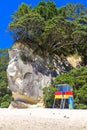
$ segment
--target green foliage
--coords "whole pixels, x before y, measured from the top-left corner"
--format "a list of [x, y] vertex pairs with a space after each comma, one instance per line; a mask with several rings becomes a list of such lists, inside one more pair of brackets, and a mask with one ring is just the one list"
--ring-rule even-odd
[[8, 54], [7, 50], [4, 50], [0, 49], [0, 107], [4, 108], [2, 107], [8, 107], [12, 99], [12, 93], [10, 89], [8, 88], [7, 87], [8, 83], [7, 80], [7, 76], [6, 71], [8, 63]]
[[43, 20], [47, 20], [52, 18], [57, 15], [57, 9], [55, 3], [50, 1], [46, 2], [42, 1], [43, 2], [39, 2], [39, 3], [34, 9], [34, 11], [38, 13], [39, 14], [41, 14], [39, 15], [45, 19]]
[[56, 90], [56, 88], [51, 85], [52, 86], [46, 87], [43, 89], [43, 96], [44, 94], [43, 98], [45, 106], [45, 107], [50, 108], [52, 107], [54, 99], [54, 93]]
[[18, 11], [15, 11], [13, 15], [10, 17], [13, 19], [20, 18], [21, 16], [25, 16], [24, 15], [29, 13], [31, 9], [31, 6], [28, 5], [24, 3], [23, 3], [18, 7]]
[[[75, 4], [71, 3], [58, 9], [54, 3], [50, 1], [47, 2], [42, 1], [40, 1], [36, 7], [32, 8], [24, 3], [23, 3], [19, 6], [17, 11], [12, 15], [12, 20], [9, 24], [9, 29], [13, 32], [13, 36], [14, 40], [27, 45], [27, 47], [32, 48], [34, 53], [38, 54], [44, 58], [44, 59], [49, 58], [50, 61], [48, 66], [51, 70], [54, 66], [52, 64], [52, 59], [55, 59], [56, 55], [59, 56], [67, 56], [70, 54], [75, 54], [77, 53], [82, 57], [83, 61], [83, 65], [87, 65], [87, 8], [83, 7], [85, 6], [81, 4]], [[66, 83], [69, 84], [74, 87], [74, 96], [75, 108], [86, 108], [87, 104], [86, 84], [87, 82], [87, 68], [79, 68], [81, 69], [76, 69], [66, 74], [61, 75], [56, 78], [54, 82], [54, 85], [62, 83]], [[46, 89], [44, 89], [44, 93], [46, 93], [46, 95], [44, 98], [46, 107], [50, 107], [52, 106], [53, 98], [53, 94], [54, 90], [53, 86], [51, 86]], [[6, 67], [3, 56], [2, 57], [2, 61], [4, 65], [4, 66], [2, 66], [0, 61], [0, 66], [1, 70], [4, 70], [0, 75], [1, 81], [4, 79], [5, 83], [1, 83], [1, 89], [5, 89], [4, 86], [6, 86], [7, 80], [5, 73], [5, 68]], [[28, 61], [28, 57], [22, 53], [21, 57], [24, 61]], [[50, 96], [51, 92], [52, 90], [52, 96], [51, 94]]]
[[73, 4], [71, 3], [66, 5], [66, 6], [59, 8], [57, 8], [54, 2], [48, 1], [49, 2], [40, 1], [36, 7], [32, 8], [28, 5], [24, 3], [23, 3], [19, 6], [17, 11], [12, 15], [12, 20], [9, 25], [9, 29], [13, 32], [13, 37], [15, 41], [18, 41], [22, 43], [20, 44], [26, 44], [31, 48], [32, 48], [34, 53], [38, 54], [44, 58], [44, 59], [52, 57], [54, 58], [55, 56], [55, 54], [59, 56], [63, 55], [66, 56], [70, 54], [73, 54], [77, 52], [82, 56], [84, 62], [82, 63], [86, 64], [87, 62], [87, 8], [83, 7], [85, 6], [81, 4]]
[[87, 63], [87, 8], [83, 7], [85, 6], [81, 4], [73, 4], [71, 3], [66, 5], [66, 6], [59, 8], [56, 7], [55, 3], [51, 2], [52, 1], [45, 2], [41, 1], [43, 2], [39, 2], [37, 6], [33, 8], [32, 8], [24, 3], [23, 3], [18, 7], [18, 11], [14, 12], [14, 13], [12, 16], [12, 21], [9, 25], [9, 28], [13, 33], [14, 40], [17, 41], [21, 42], [21, 44], [26, 44], [34, 50], [34, 53], [36, 53], [46, 59], [48, 56], [54, 58], [55, 54], [59, 55], [59, 56], [63, 55], [66, 56], [70, 54], [73, 54], [77, 52], [82, 56], [83, 60], [83, 64], [86, 65]]
[[63, 18], [76, 19], [83, 16], [87, 14], [87, 8], [85, 8], [83, 4], [78, 3], [76, 4], [72, 3], [68, 3], [67, 5], [62, 7], [58, 9], [58, 15], [61, 15], [65, 17]]
[[8, 108], [9, 104], [10, 103], [6, 101], [1, 103], [1, 108]]
[[[69, 72], [70, 73], [59, 75], [61, 76], [57, 76], [54, 81], [53, 85], [47, 88], [45, 88], [44, 94], [45, 100], [46, 98], [49, 99], [45, 101], [46, 107], [52, 106], [53, 98], [54, 98], [53, 93], [55, 91], [52, 91], [56, 89], [55, 88], [54, 86], [58, 84], [68, 84], [72, 86], [73, 86], [74, 92], [74, 107], [80, 109], [87, 109], [87, 67], [82, 67], [78, 69], [74, 69]], [[48, 91], [49, 89], [50, 87], [50, 92]], [[48, 103], [49, 100], [49, 105]]]

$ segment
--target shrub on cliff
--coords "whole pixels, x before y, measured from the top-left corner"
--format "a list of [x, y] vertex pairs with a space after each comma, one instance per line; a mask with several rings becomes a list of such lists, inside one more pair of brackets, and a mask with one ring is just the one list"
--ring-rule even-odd
[[[57, 76], [54, 81], [53, 85], [49, 86], [51, 87], [45, 88], [44, 95], [45, 99], [44, 97], [45, 106], [48, 107], [50, 106], [51, 108], [53, 104], [53, 98], [54, 98], [53, 94], [53, 90], [55, 90], [52, 88], [56, 88], [54, 86], [58, 84], [63, 84], [65, 83], [70, 85], [73, 86], [74, 92], [74, 108], [81, 109], [87, 109], [87, 67], [82, 67], [80, 68], [71, 70], [69, 73], [60, 75], [61, 76]], [[48, 91], [49, 90], [51, 91]]]

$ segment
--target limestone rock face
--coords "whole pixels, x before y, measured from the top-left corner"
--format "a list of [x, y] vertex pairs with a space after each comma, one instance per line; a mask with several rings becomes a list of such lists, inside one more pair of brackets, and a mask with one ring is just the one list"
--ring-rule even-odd
[[67, 64], [65, 64], [60, 61], [59, 60], [58, 65], [55, 61], [54, 65], [56, 69], [57, 68], [55, 71], [54, 69], [50, 70], [49, 67], [44, 62], [42, 58], [33, 54], [32, 51], [33, 50], [27, 50], [26, 48], [24, 49], [16, 47], [16, 48], [14, 47], [13, 49], [9, 51], [9, 64], [7, 69], [8, 83], [9, 83], [8, 85], [11, 89], [14, 92], [25, 95], [31, 97], [35, 99], [40, 99], [38, 98], [42, 96], [42, 89], [50, 84], [53, 77], [57, 76], [57, 75], [66, 70], [66, 68], [69, 68]]

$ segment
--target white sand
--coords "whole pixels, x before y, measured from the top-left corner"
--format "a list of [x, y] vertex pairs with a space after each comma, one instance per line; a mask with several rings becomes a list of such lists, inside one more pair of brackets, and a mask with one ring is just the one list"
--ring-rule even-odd
[[0, 109], [0, 130], [87, 130], [87, 110], [68, 110], [52, 109], [38, 108], [34, 108], [30, 109], [31, 108], [27, 109]]

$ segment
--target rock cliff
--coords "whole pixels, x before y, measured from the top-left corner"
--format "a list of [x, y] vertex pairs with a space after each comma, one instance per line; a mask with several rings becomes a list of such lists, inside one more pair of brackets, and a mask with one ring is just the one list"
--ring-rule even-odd
[[9, 64], [7, 70], [8, 82], [9, 84], [7, 85], [11, 88], [12, 92], [15, 92], [38, 100], [41, 96], [42, 98], [42, 89], [50, 84], [53, 78], [61, 73], [62, 73], [70, 69], [70, 67], [67, 61], [65, 60], [61, 61], [61, 60], [58, 56], [58, 60], [53, 62], [54, 67], [51, 69], [49, 69], [49, 63], [44, 62], [44, 61], [41, 57], [34, 54], [32, 50], [25, 47], [21, 48], [23, 47], [12, 46], [14, 47], [10, 50], [9, 51]]

